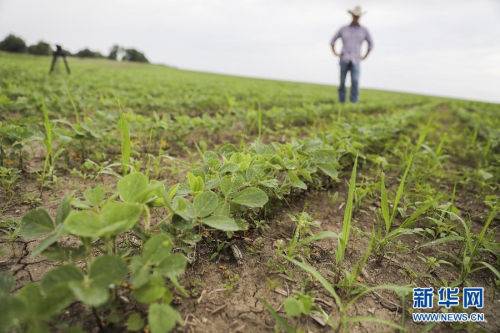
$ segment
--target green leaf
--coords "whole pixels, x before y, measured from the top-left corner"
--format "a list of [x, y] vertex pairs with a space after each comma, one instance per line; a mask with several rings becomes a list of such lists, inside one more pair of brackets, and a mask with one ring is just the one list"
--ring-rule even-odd
[[109, 292], [107, 288], [101, 287], [94, 284], [89, 280], [84, 280], [82, 281], [72, 281], [68, 283], [69, 287], [72, 291], [78, 300], [89, 306], [99, 306], [107, 302], [109, 296]]
[[176, 323], [180, 323], [182, 319], [179, 313], [168, 304], [153, 304], [149, 307], [148, 316], [148, 321], [151, 333], [161, 333], [170, 332], [176, 325]]
[[46, 273], [41, 282], [41, 286], [45, 293], [49, 293], [53, 289], [61, 285], [66, 286], [71, 281], [81, 281], [84, 277], [82, 272], [76, 266], [72, 265], [64, 265], [56, 268]]
[[139, 204], [127, 203], [109, 202], [102, 208], [101, 216], [103, 225], [98, 234], [99, 237], [108, 237], [123, 232], [127, 231], [133, 227], [138, 222], [142, 212], [142, 206]]
[[203, 219], [203, 223], [215, 229], [221, 230], [224, 231], [237, 231], [242, 230], [240, 226], [238, 225], [234, 219], [228, 216], [214, 216], [216, 215]]
[[497, 280], [500, 280], [500, 273], [495, 267], [488, 263], [483, 261], [482, 261], [478, 263], [480, 264], [484, 267], [488, 269], [495, 275]]
[[31, 257], [36, 257], [52, 245], [57, 242], [64, 233], [64, 229], [63, 225], [58, 225], [55, 230], [39, 243], [39, 244], [30, 254]]
[[2, 295], [0, 303], [0, 332], [11, 332], [10, 328], [18, 323], [18, 321], [23, 321], [26, 314], [26, 306], [24, 302], [18, 297], [13, 296], [9, 295]]
[[124, 177], [119, 180], [117, 186], [117, 190], [119, 194], [121, 199], [126, 202], [135, 202], [138, 195], [142, 192], [147, 189], [149, 183], [148, 179], [144, 174], [137, 172], [128, 175]]
[[39, 284], [29, 283], [20, 290], [17, 295], [23, 302], [26, 306], [28, 316], [33, 319], [48, 319], [54, 315], [59, 313], [71, 303], [71, 294], [67, 290], [66, 286], [52, 288], [50, 293], [44, 293]]
[[172, 250], [173, 244], [171, 239], [169, 235], [165, 234], [157, 234], [150, 238], [145, 244], [142, 252], [142, 256], [143, 260], [148, 261], [153, 264], [157, 264], [169, 255]]
[[281, 329], [281, 331], [288, 333], [295, 333], [297, 332], [295, 328], [288, 323], [286, 319], [282, 317], [277, 313], [275, 309], [264, 300], [262, 301], [266, 309], [267, 309], [275, 321], [277, 326]]
[[289, 179], [292, 186], [293, 187], [303, 189], [307, 189], [307, 185], [298, 177], [297, 173], [293, 171], [289, 171], [288, 174]]
[[1, 296], [9, 294], [13, 287], [14, 287], [16, 280], [12, 275], [6, 272], [0, 272], [0, 298]]
[[119, 119], [118, 126], [121, 136], [121, 155], [122, 171], [124, 175], [127, 171], [127, 168], [130, 164], [131, 155], [132, 151], [130, 136], [130, 132], [129, 123], [125, 114], [122, 112]]
[[347, 202], [345, 207], [344, 212], [342, 227], [342, 231], [338, 240], [338, 244], [336, 254], [336, 262], [340, 263], [343, 261], [349, 238], [351, 228], [354, 202], [356, 183], [357, 170], [358, 156], [356, 156], [350, 178], [349, 183], [348, 195]]
[[187, 261], [183, 254], [178, 253], [174, 253], [165, 258], [158, 266], [157, 271], [161, 274], [170, 278], [176, 277], [184, 273], [187, 263]]
[[105, 287], [109, 287], [109, 285], [120, 282], [126, 275], [128, 271], [127, 266], [122, 258], [118, 256], [105, 255], [99, 257], [93, 261], [90, 267], [89, 276], [92, 281], [96, 286]]
[[128, 318], [126, 324], [128, 330], [133, 332], [141, 330], [144, 326], [144, 324], [145, 324], [143, 319], [139, 313], [135, 312], [136, 313], [132, 313]]
[[180, 216], [185, 220], [189, 221], [195, 217], [195, 211], [192, 203], [190, 202], [186, 199], [182, 197], [175, 197], [173, 201], [172, 207], [175, 213]]
[[300, 301], [293, 297], [288, 297], [284, 302], [284, 308], [287, 315], [288, 316], [294, 317], [299, 316], [303, 313], [302, 305]]
[[328, 238], [338, 238], [338, 234], [334, 232], [330, 231], [321, 231], [321, 232], [314, 234], [301, 240], [300, 243], [306, 245], [316, 241], [321, 240]]
[[103, 227], [98, 214], [92, 211], [72, 211], [65, 220], [64, 225], [65, 230], [74, 235], [82, 237], [94, 238], [98, 236], [99, 230]]
[[28, 213], [24, 215], [21, 221], [20, 235], [24, 238], [29, 239], [35, 238], [46, 235], [54, 231], [55, 226], [51, 218], [45, 209], [41, 208], [37, 208], [28, 212]]
[[327, 175], [334, 180], [337, 180], [338, 178], [338, 171], [336, 166], [336, 162], [335, 164], [331, 163], [329, 164], [323, 163], [325, 164], [321, 164], [318, 166], [320, 170], [324, 172]]
[[105, 198], [105, 191], [103, 186], [99, 185], [93, 188], [89, 189], [88, 189], [84, 192], [84, 196], [88, 203], [92, 204], [91, 205], [96, 207], [100, 205], [101, 203]]
[[193, 203], [195, 213], [197, 217], [205, 217], [211, 214], [217, 208], [219, 201], [218, 195], [211, 191], [205, 191], [195, 196]]
[[137, 301], [145, 304], [149, 304], [154, 302], [164, 297], [165, 293], [167, 293], [167, 289], [164, 281], [162, 277], [158, 279], [152, 279], [146, 284], [138, 288], [133, 291], [133, 295]]
[[202, 177], [200, 176], [196, 176], [190, 172], [187, 175], [189, 190], [190, 188], [191, 193], [199, 193], [203, 191], [205, 186], [204, 187], [204, 182]]
[[236, 194], [232, 201], [235, 203], [249, 207], [255, 208], [259, 207], [263, 207], [268, 201], [268, 197], [266, 193], [260, 189], [255, 187], [249, 187]]
[[382, 216], [384, 220], [385, 224], [386, 233], [389, 232], [389, 231], [391, 227], [392, 221], [390, 217], [388, 200], [387, 195], [387, 191], [385, 185], [385, 177], [384, 173], [382, 173], [381, 178], [381, 206]]
[[338, 307], [342, 309], [342, 303], [340, 298], [336, 292], [332, 284], [325, 279], [315, 268], [304, 262], [301, 262], [291, 258], [284, 256], [284, 258], [288, 260], [294, 264], [310, 274], [329, 292], [331, 296], [335, 301]]
[[63, 200], [58, 207], [58, 208], [55, 221], [56, 225], [61, 225], [67, 217], [69, 214], [71, 210], [71, 198], [67, 196], [63, 199]]

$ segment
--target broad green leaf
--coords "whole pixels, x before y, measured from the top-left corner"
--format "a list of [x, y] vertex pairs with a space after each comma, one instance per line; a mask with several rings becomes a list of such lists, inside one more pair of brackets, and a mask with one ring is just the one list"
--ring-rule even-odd
[[232, 201], [235, 203], [249, 207], [255, 208], [259, 207], [263, 207], [268, 201], [268, 197], [266, 193], [260, 189], [255, 187], [249, 187], [236, 194]]
[[44, 251], [53, 244], [57, 242], [64, 233], [64, 226], [62, 225], [57, 225], [56, 229], [44, 239], [40, 242], [40, 243], [30, 254], [31, 257], [35, 257], [42, 253]]
[[99, 231], [103, 226], [99, 216], [96, 212], [90, 211], [72, 211], [65, 220], [64, 225], [65, 230], [74, 235], [82, 237], [94, 238], [99, 236]]
[[58, 208], [55, 221], [56, 225], [60, 225], [62, 224], [69, 214], [71, 210], [71, 198], [67, 196], [63, 200], [58, 207]]
[[142, 258], [147, 261], [153, 264], [156, 264], [160, 262], [169, 255], [172, 249], [173, 244], [171, 239], [169, 235], [162, 233], [164, 234], [158, 234], [150, 238], [144, 245], [142, 253]]
[[284, 302], [284, 308], [287, 315], [288, 316], [294, 317], [299, 316], [303, 313], [303, 310], [302, 305], [300, 301], [293, 297], [288, 297]]
[[325, 165], [336, 163], [336, 161], [337, 155], [335, 151], [331, 149], [319, 149], [312, 152], [312, 158], [316, 163], [321, 164], [327, 164]]
[[127, 231], [133, 227], [138, 222], [142, 212], [142, 207], [140, 204], [126, 203], [108, 202], [103, 208], [101, 212], [102, 227], [99, 231], [97, 236], [102, 237], [108, 237], [123, 232]]
[[228, 216], [216, 216], [214, 215], [207, 218], [203, 219], [203, 223], [213, 228], [224, 231], [237, 231], [242, 230], [240, 226], [238, 225], [234, 219]]
[[28, 213], [24, 215], [21, 221], [20, 235], [24, 238], [29, 239], [35, 238], [46, 235], [54, 230], [55, 226], [51, 218], [45, 209], [38, 208], [28, 212]]
[[134, 288], [139, 288], [148, 282], [151, 277], [151, 266], [148, 262], [143, 260], [143, 258], [138, 256], [134, 256], [131, 260], [130, 267], [131, 273], [132, 271], [131, 281]]
[[229, 216], [230, 214], [230, 204], [226, 202], [220, 202], [218, 206], [215, 210], [213, 215], [220, 216]]
[[126, 324], [128, 330], [133, 332], [138, 331], [139, 331], [143, 328], [145, 324], [143, 319], [139, 313], [135, 312], [128, 317]]
[[14, 325], [20, 320], [24, 320], [26, 315], [26, 306], [24, 302], [18, 297], [13, 296], [6, 294], [8, 295], [1, 295], [0, 308], [0, 332], [11, 332], [10, 328]]
[[196, 176], [190, 172], [187, 175], [189, 190], [190, 188], [191, 193], [195, 193], [194, 194], [202, 192], [204, 189], [204, 182], [202, 177], [200, 176]]
[[10, 273], [4, 272], [0, 272], [0, 297], [1, 297], [10, 293], [15, 284], [16, 280]]
[[134, 290], [133, 293], [134, 298], [138, 301], [145, 304], [149, 304], [163, 298], [168, 291], [165, 285], [166, 285], [164, 279], [160, 277], [160, 278], [151, 279], [148, 283]]
[[143, 173], [135, 172], [121, 178], [118, 182], [117, 186], [117, 190], [119, 194], [121, 199], [126, 202], [135, 202], [138, 195], [147, 188], [149, 183], [148, 179]]
[[151, 333], [161, 333], [170, 332], [176, 325], [176, 323], [180, 323], [182, 319], [179, 313], [168, 304], [153, 304], [149, 307], [148, 316], [148, 320], [149, 326]]
[[157, 271], [163, 275], [172, 278], [183, 274], [186, 268], [187, 262], [186, 258], [182, 254], [178, 253], [174, 253], [165, 258], [158, 266]]
[[292, 186], [293, 187], [303, 189], [307, 189], [307, 185], [298, 177], [296, 172], [292, 171], [289, 171], [288, 174], [289, 179]]
[[219, 201], [217, 194], [211, 191], [205, 191], [195, 196], [193, 202], [193, 206], [197, 217], [205, 217], [209, 215], [217, 208]]
[[121, 257], [117, 256], [108, 255], [104, 255], [99, 257], [93, 261], [91, 265], [90, 264], [89, 276], [93, 284], [100, 287], [107, 287], [112, 284], [120, 282], [126, 275], [128, 271], [127, 267], [124, 261]]
[[22, 300], [26, 307], [28, 316], [32, 318], [43, 319], [48, 319], [52, 316], [60, 312], [72, 302], [71, 294], [67, 292], [66, 286], [59, 286], [52, 289], [50, 293], [44, 293], [39, 284], [29, 283], [20, 290], [17, 295]]
[[195, 216], [195, 208], [194, 210], [193, 204], [186, 199], [182, 197], [174, 197], [172, 207], [175, 213], [180, 216], [185, 220], [190, 220], [194, 218]]
[[84, 192], [84, 196], [88, 203], [89, 203], [93, 206], [99, 206], [101, 203], [105, 198], [105, 191], [103, 185], [99, 185], [93, 188], [89, 189], [88, 189]]
[[235, 189], [235, 188], [233, 185], [232, 177], [229, 175], [227, 175], [221, 178], [219, 187], [224, 196], [227, 196], [232, 193]]
[[89, 280], [83, 280], [81, 281], [72, 281], [68, 283], [69, 287], [72, 291], [78, 300], [89, 306], [99, 306], [107, 302], [109, 296], [109, 292], [107, 288], [101, 287], [94, 284]]
[[63, 265], [56, 268], [46, 273], [41, 282], [41, 286], [44, 291], [48, 293], [53, 289], [61, 285], [67, 286], [70, 281], [81, 281], [84, 277], [82, 272], [76, 266], [72, 265]]
[[337, 180], [338, 178], [338, 171], [336, 165], [337, 164], [330, 163], [332, 164], [328, 164], [324, 163], [325, 164], [321, 164], [318, 166], [320, 170], [324, 172], [327, 175], [334, 180]]

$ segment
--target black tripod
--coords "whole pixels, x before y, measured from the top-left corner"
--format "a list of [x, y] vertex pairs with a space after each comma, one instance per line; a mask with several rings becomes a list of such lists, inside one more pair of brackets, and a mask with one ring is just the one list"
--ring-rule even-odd
[[61, 57], [63, 59], [67, 73], [70, 74], [71, 72], [68, 64], [66, 58], [66, 54], [64, 50], [62, 49], [61, 45], [56, 45], [56, 50], [57, 51], [53, 52], [53, 56], [51, 66], [49, 73], [49, 74], [53, 72], [54, 68], [58, 58]]

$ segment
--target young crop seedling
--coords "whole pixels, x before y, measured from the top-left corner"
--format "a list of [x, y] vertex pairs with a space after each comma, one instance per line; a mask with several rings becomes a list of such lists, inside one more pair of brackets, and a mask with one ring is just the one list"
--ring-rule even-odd
[[337, 264], [341, 264], [344, 259], [345, 253], [347, 246], [350, 232], [351, 228], [355, 193], [356, 183], [357, 165], [358, 157], [356, 156], [350, 178], [349, 183], [348, 195], [347, 202], [345, 207], [343, 220], [342, 225], [342, 231], [338, 239], [338, 244], [336, 254], [336, 260]]
[[352, 324], [362, 322], [372, 322], [381, 324], [395, 329], [404, 330], [402, 326], [393, 322], [375, 317], [355, 316], [350, 315], [348, 311], [359, 300], [364, 296], [379, 290], [386, 290], [393, 291], [402, 298], [412, 292], [410, 287], [391, 285], [380, 285], [372, 287], [364, 287], [355, 295], [346, 300], [340, 298], [333, 285], [329, 282], [313, 267], [305, 262], [287, 258], [292, 263], [311, 275], [314, 279], [318, 281], [334, 300], [339, 312], [339, 320], [335, 321], [331, 320], [331, 315], [323, 311], [322, 313], [325, 319], [325, 322], [332, 327], [332, 329], [343, 332], [348, 332]]
[[312, 218], [307, 212], [303, 212], [295, 216], [290, 214], [290, 219], [294, 222], [295, 226], [294, 232], [292, 237], [286, 246], [284, 250], [287, 257], [292, 258], [307, 252], [306, 250], [311, 243], [324, 239], [331, 238], [336, 238], [339, 236], [335, 233], [330, 231], [322, 231], [318, 233], [313, 233], [310, 227], [319, 226], [319, 223]]

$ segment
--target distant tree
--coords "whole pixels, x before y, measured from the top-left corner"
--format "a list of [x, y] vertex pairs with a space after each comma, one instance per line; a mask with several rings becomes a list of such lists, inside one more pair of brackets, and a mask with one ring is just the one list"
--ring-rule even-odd
[[125, 51], [123, 47], [120, 46], [115, 44], [111, 49], [109, 55], [108, 54], [108, 59], [113, 60], [118, 60], [118, 61], [122, 60], [125, 55]]
[[144, 54], [137, 50], [132, 48], [128, 49], [125, 49], [125, 54], [123, 58], [123, 60], [127, 61], [138, 62], [148, 63], [149, 62], [147, 58], [146, 58]]
[[87, 48], [85, 48], [75, 53], [74, 56], [84, 58], [104, 58], [104, 57], [101, 53], [97, 51], [93, 51]]
[[27, 51], [29, 54], [38, 55], [50, 55], [52, 52], [51, 46], [47, 43], [42, 41], [40, 41], [36, 44], [30, 45], [27, 50]]
[[25, 41], [21, 38], [12, 34], [9, 34], [4, 40], [0, 42], [0, 50], [4, 51], [11, 52], [21, 53], [26, 51], [26, 45]]

